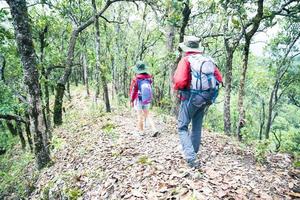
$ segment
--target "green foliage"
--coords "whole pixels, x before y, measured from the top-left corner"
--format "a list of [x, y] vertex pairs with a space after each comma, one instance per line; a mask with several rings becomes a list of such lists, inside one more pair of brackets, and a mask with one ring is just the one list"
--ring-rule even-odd
[[170, 98], [168, 97], [163, 97], [160, 101], [155, 104], [159, 105], [159, 108], [163, 111], [165, 112], [170, 110], [172, 106], [172, 102]]
[[123, 94], [119, 93], [117, 95], [117, 102], [119, 103], [116, 103], [120, 106], [126, 107], [127, 106], [129, 102], [128, 97], [125, 97]]
[[149, 158], [148, 156], [144, 155], [142, 156], [140, 156], [137, 162], [143, 165], [151, 165], [152, 163], [152, 162]]
[[13, 135], [7, 132], [9, 131], [3, 131], [2, 129], [0, 137], [0, 147], [6, 150], [11, 149], [12, 149], [12, 147], [18, 143], [18, 139], [16, 137], [12, 136]]
[[[196, 35], [200, 37], [206, 52], [216, 59], [222, 72], [226, 70], [224, 39], [228, 38], [232, 40], [239, 37], [243, 26], [248, 24], [256, 10], [256, 2], [235, 0], [231, 1], [218, 0], [196, 1], [168, 0], [164, 1], [152, 1], [150, 6], [141, 2], [131, 3], [120, 2], [113, 4], [105, 11], [104, 16], [109, 20], [117, 21], [122, 23], [107, 23], [103, 18], [99, 18], [100, 28], [100, 60], [101, 74], [105, 76], [109, 83], [109, 90], [114, 98], [113, 104], [117, 107], [128, 107], [128, 89], [133, 73], [130, 67], [138, 60], [144, 60], [149, 64], [151, 72], [154, 76], [154, 102], [158, 112], [164, 114], [168, 113], [172, 105], [170, 94], [171, 76], [174, 64], [179, 52], [174, 51], [177, 47], [185, 4], [189, 3], [192, 10], [192, 16], [185, 31], [185, 35]], [[266, 28], [273, 26], [273, 21], [277, 21], [279, 33], [270, 40], [265, 50], [265, 55], [250, 55], [244, 99], [244, 107], [246, 111], [246, 125], [242, 130], [243, 142], [247, 144], [256, 144], [256, 157], [259, 162], [263, 162], [268, 151], [274, 151], [277, 142], [271, 133], [269, 140], [257, 142], [259, 129], [262, 122], [266, 122], [269, 98], [275, 82], [280, 72], [284, 71], [284, 66], [289, 66], [280, 83], [278, 93], [279, 100], [273, 107], [276, 114], [270, 131], [280, 135], [281, 145], [279, 150], [285, 152], [296, 153], [300, 151], [299, 121], [300, 113], [292, 100], [299, 101], [299, 94], [300, 72], [299, 67], [300, 59], [296, 56], [299, 51], [299, 45], [295, 45], [285, 62], [281, 65], [287, 48], [299, 33], [299, 24], [296, 19], [284, 17], [278, 18], [274, 17], [274, 11], [279, 9], [283, 2], [277, 1], [266, 2], [264, 6], [264, 15], [271, 16], [263, 22]], [[94, 14], [90, 1], [79, 1], [59, 0], [50, 5], [37, 5], [29, 7], [33, 35], [40, 76], [40, 85], [42, 89], [42, 94], [45, 95], [45, 85], [49, 85], [51, 99], [55, 91], [51, 91], [63, 73], [63, 69], [54, 66], [65, 67], [69, 44], [69, 40], [73, 30], [82, 24]], [[16, 93], [27, 95], [23, 82], [23, 73], [18, 53], [11, 28], [6, 25], [9, 14], [6, 10], [0, 9], [0, 51], [6, 59], [5, 83], [0, 82], [0, 114], [16, 114], [23, 115], [28, 108], [15, 97]], [[96, 74], [95, 31], [92, 25], [79, 34], [76, 44], [71, 76], [69, 82], [76, 85], [82, 83], [82, 54], [86, 54], [87, 60], [89, 81], [92, 88], [96, 86]], [[16, 180], [10, 174], [21, 177], [22, 170], [32, 159], [25, 156], [19, 156], [18, 163], [15, 159], [10, 167], [3, 167], [2, 163], [12, 163], [7, 157], [1, 157], [1, 166], [5, 170], [1, 175], [1, 195], [5, 191], [10, 192], [16, 190], [20, 197], [25, 198], [25, 186]], [[233, 61], [231, 103], [232, 132], [234, 133], [238, 115], [237, 102], [239, 81], [242, 65], [243, 39], [235, 52]], [[92, 116], [86, 116], [85, 112], [71, 110], [66, 113], [63, 126], [72, 133], [78, 131], [78, 127], [72, 123], [81, 115], [83, 122], [86, 117], [96, 118], [110, 116], [104, 113], [103, 105], [92, 104], [87, 108]], [[223, 132], [223, 94], [221, 93], [216, 104], [210, 106], [204, 121], [204, 127], [212, 131]], [[4, 133], [0, 135], [0, 146], [9, 149], [17, 143], [16, 139], [11, 136], [3, 125]], [[118, 137], [115, 124], [108, 122], [102, 128], [103, 132], [114, 139]], [[75, 187], [71, 186], [65, 191], [71, 199], [79, 199], [83, 192]], [[64, 148], [64, 140], [54, 135], [52, 143], [54, 151]], [[41, 50], [41, 35], [47, 25], [49, 29], [44, 36], [45, 44], [43, 58]], [[207, 37], [222, 33], [224, 24], [228, 24], [228, 30], [225, 37]], [[141, 164], [151, 164], [151, 160], [146, 156], [141, 156], [137, 162]], [[174, 34], [173, 51], [168, 49], [169, 35]], [[42, 74], [42, 68], [49, 69], [48, 80]], [[106, 1], [97, 1], [98, 11]], [[295, 7], [291, 4], [288, 12], [297, 11]], [[112, 156], [119, 157], [119, 152], [113, 151]], [[79, 149], [83, 156], [87, 152], [83, 149]], [[174, 33], [169, 33], [170, 27], [174, 27]], [[251, 45], [257, 42], [256, 39], [251, 41]], [[52, 100], [49, 108], [53, 111]], [[266, 106], [264, 116], [262, 106]], [[100, 89], [102, 98], [103, 89], [101, 85]], [[264, 133], [266, 124], [262, 127]], [[13, 157], [10, 153], [6, 155]]]
[[94, 118], [100, 118], [104, 116], [105, 116], [104, 106], [101, 104], [97, 104], [93, 103], [93, 105], [92, 103], [89, 109], [89, 111]]
[[105, 124], [104, 124], [101, 129], [103, 130], [104, 134], [108, 136], [111, 140], [115, 142], [119, 137], [119, 134], [116, 132], [115, 127], [116, 129], [116, 125], [110, 122], [109, 122]]
[[53, 147], [56, 151], [60, 150], [64, 147], [65, 143], [64, 139], [57, 136], [58, 135], [53, 135], [51, 142], [51, 143]]
[[296, 153], [300, 153], [300, 134], [299, 130], [294, 129], [294, 130], [289, 131], [282, 134], [282, 144], [280, 150], [283, 152], [287, 152], [291, 153], [295, 152]]
[[13, 193], [15, 194], [17, 199], [26, 198], [34, 188], [34, 183], [37, 177], [37, 172], [32, 166], [34, 161], [32, 153], [25, 153], [20, 150], [22, 149], [14, 149], [9, 151], [4, 155], [0, 156], [0, 197], [2, 200], [5, 196], [9, 196]]
[[102, 125], [102, 130], [107, 134], [109, 134], [113, 132], [113, 131], [116, 127], [116, 125], [112, 123], [106, 123], [103, 127]]
[[83, 195], [83, 191], [79, 188], [77, 187], [73, 187], [75, 188], [69, 188], [65, 190], [67, 191], [65, 191], [70, 199], [71, 200], [76, 200], [82, 196]]
[[258, 141], [255, 146], [255, 155], [256, 161], [260, 163], [264, 163], [266, 160], [266, 156], [269, 151], [270, 140], [269, 142], [269, 140], [265, 140], [263, 141]]
[[242, 137], [242, 141], [246, 144], [250, 144], [249, 145], [253, 143], [253, 141], [254, 141], [258, 138], [258, 134], [256, 134], [256, 130], [257, 131], [255, 126], [253, 126], [249, 125], [249, 126], [242, 128], [241, 133]]
[[1, 95], [0, 100], [0, 113], [2, 114], [6, 114], [18, 112], [19, 114], [19, 112], [23, 113], [26, 108], [24, 104], [18, 102], [16, 98], [14, 98], [14, 96], [13, 92], [10, 87], [6, 86], [8, 85], [6, 84], [1, 81], [0, 82], [0, 91]]
[[49, 200], [49, 193], [50, 189], [54, 186], [54, 183], [50, 181], [50, 182], [47, 183], [42, 190], [42, 199], [45, 200]]
[[222, 132], [223, 130], [223, 113], [221, 109], [222, 109], [222, 105], [218, 103], [219, 104], [214, 104], [210, 106], [208, 110], [206, 115], [205, 116], [204, 123], [204, 127], [211, 131], [218, 132]]

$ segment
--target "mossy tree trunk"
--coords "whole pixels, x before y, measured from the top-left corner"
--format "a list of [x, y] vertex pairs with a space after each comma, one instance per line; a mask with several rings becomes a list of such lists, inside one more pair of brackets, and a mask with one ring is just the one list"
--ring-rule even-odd
[[33, 43], [31, 32], [31, 28], [29, 22], [29, 18], [26, 4], [26, 0], [7, 0], [8, 5], [9, 5], [13, 21], [18, 49], [21, 56], [21, 60], [23, 65], [24, 77], [24, 82], [27, 87], [28, 93], [29, 110], [29, 114], [31, 129], [32, 134], [33, 132], [34, 144], [34, 151], [38, 168], [40, 169], [44, 167], [51, 161], [48, 146], [49, 148], [48, 136], [46, 130], [46, 123], [45, 125], [42, 112], [41, 91], [39, 85], [39, 74], [37, 68], [37, 63], [36, 54]]

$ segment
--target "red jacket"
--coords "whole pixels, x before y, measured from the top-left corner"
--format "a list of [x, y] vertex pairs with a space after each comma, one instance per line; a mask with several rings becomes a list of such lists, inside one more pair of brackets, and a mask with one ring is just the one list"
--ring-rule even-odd
[[130, 97], [130, 101], [132, 102], [136, 99], [138, 98], [138, 91], [137, 80], [140, 79], [151, 79], [151, 84], [152, 82], [152, 76], [148, 74], [137, 74], [133, 79], [131, 82], [129, 95]]
[[[188, 56], [194, 54], [201, 54], [197, 52], [186, 52], [185, 56], [181, 59], [175, 72], [173, 78], [173, 88], [176, 90], [188, 89], [190, 88], [191, 76], [190, 68], [190, 64], [188, 60]], [[219, 82], [221, 83], [223, 82], [221, 73], [220, 72], [218, 68], [216, 66], [214, 73], [214, 75]]]

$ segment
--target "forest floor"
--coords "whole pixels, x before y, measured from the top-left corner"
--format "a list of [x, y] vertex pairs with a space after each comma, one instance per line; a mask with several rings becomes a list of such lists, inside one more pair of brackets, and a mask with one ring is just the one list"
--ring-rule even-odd
[[270, 156], [268, 164], [262, 165], [256, 163], [252, 152], [247, 148], [243, 148], [232, 138], [216, 133], [211, 133], [204, 130], [201, 149], [199, 155], [201, 166], [198, 170], [190, 169], [183, 160], [176, 130], [176, 120], [168, 115], [154, 113], [154, 120], [161, 133], [158, 137], [151, 137], [151, 131], [145, 131], [144, 135], [138, 134], [135, 124], [136, 120], [134, 111], [127, 108], [114, 108], [112, 114], [104, 114], [99, 107], [94, 104], [91, 97], [87, 97], [79, 92], [72, 95], [72, 101], [66, 103], [66, 112], [63, 125], [55, 129], [53, 133], [53, 142], [54, 148], [52, 152], [54, 164], [50, 167], [42, 171], [37, 181], [35, 189], [30, 198], [35, 199], [63, 199], [67, 197], [73, 199], [208, 199], [290, 199], [299, 197], [299, 193], [293, 192], [293, 188], [299, 186], [299, 177], [290, 166], [291, 162], [289, 156], [282, 154]]

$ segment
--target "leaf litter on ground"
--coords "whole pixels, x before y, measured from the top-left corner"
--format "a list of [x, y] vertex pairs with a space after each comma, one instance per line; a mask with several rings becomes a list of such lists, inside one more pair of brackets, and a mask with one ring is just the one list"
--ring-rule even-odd
[[282, 154], [284, 162], [280, 163], [280, 156], [269, 157], [269, 166], [257, 165], [250, 149], [242, 149], [229, 137], [204, 130], [199, 158], [201, 162], [201, 168], [197, 170], [190, 169], [183, 160], [178, 137], [176, 133], [176, 120], [172, 117], [166, 115], [162, 116], [154, 114], [154, 120], [161, 135], [156, 138], [151, 137], [151, 130], [146, 130], [143, 136], [139, 135], [136, 126], [136, 116], [133, 110], [126, 109], [121, 111], [116, 109], [110, 114], [102, 114], [103, 110], [92, 105], [92, 99], [84, 98], [82, 94], [76, 94], [69, 103], [64, 125], [55, 129], [54, 134], [58, 141], [63, 141], [63, 146], [55, 150], [55, 164], [42, 172], [36, 184], [36, 189], [32, 194], [31, 199], [40, 199], [46, 196], [49, 199], [66, 198], [97, 199], [235, 199], [290, 199], [300, 197], [299, 192], [294, 192], [293, 188], [299, 187], [299, 178], [289, 163], [289, 158]]

